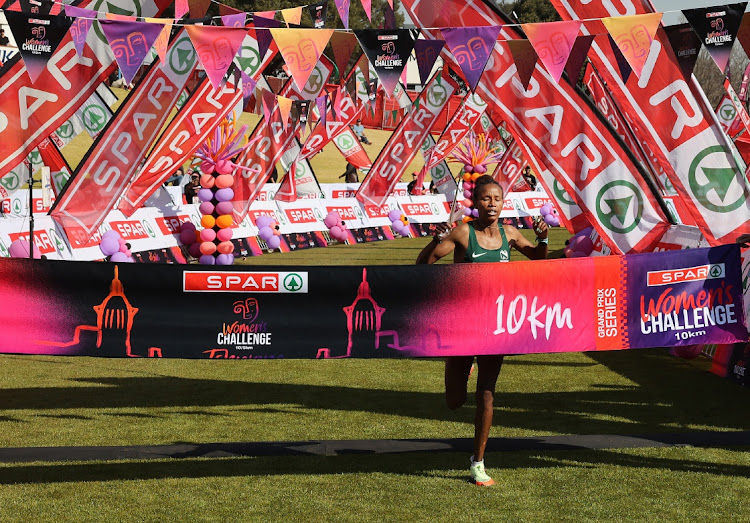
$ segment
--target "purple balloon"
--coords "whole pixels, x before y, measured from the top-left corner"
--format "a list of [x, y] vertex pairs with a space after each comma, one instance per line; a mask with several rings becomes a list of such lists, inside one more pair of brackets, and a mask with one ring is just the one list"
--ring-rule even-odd
[[267, 244], [270, 249], [275, 249], [279, 248], [281, 242], [279, 236], [274, 235], [266, 241]]
[[189, 221], [182, 222], [181, 229], [182, 230], [188, 230], [195, 231], [196, 227], [193, 223]]
[[102, 235], [102, 239], [109, 237], [113, 237], [120, 238], [120, 235], [118, 231], [114, 230], [108, 230]]
[[556, 227], [560, 225], [560, 221], [558, 216], [555, 214], [550, 213], [544, 216], [544, 220], [547, 225], [554, 227]]
[[218, 202], [226, 202], [231, 201], [234, 196], [234, 192], [232, 188], [223, 188], [225, 189], [220, 189], [216, 191], [215, 196]]
[[205, 265], [214, 265], [216, 261], [215, 257], [212, 255], [201, 255], [199, 259], [199, 263]]
[[209, 201], [204, 201], [200, 204], [199, 208], [199, 212], [200, 211], [202, 215], [209, 215], [213, 213], [215, 208], [213, 204]]
[[190, 245], [189, 244], [188, 250], [189, 254], [194, 258], [198, 258], [201, 254], [200, 249], [200, 243], [196, 241], [195, 242]]
[[462, 212], [464, 216], [471, 216], [472, 214], [472, 209], [465, 207], [464, 207]]
[[213, 191], [210, 189], [202, 188], [198, 191], [197, 195], [200, 201], [203, 202], [211, 201], [213, 199], [214, 195]]
[[479, 217], [479, 213], [478, 209], [472, 209], [471, 212], [471, 216], [475, 218], [477, 218]]
[[395, 209], [390, 211], [388, 217], [390, 221], [394, 222], [401, 219], [400, 218], [403, 212], [399, 209]]
[[552, 210], [552, 204], [548, 203], [545, 203], [540, 209], [540, 213], [543, 217], [544, 216], [548, 215]]
[[338, 212], [332, 210], [324, 219], [324, 223], [329, 229], [334, 226], [339, 224], [341, 222], [341, 218]]
[[233, 206], [231, 201], [223, 201], [218, 203], [215, 207], [215, 211], [220, 215], [225, 215], [232, 214], [233, 210]]
[[260, 215], [256, 220], [256, 226], [260, 229], [269, 226], [273, 219], [265, 215]]
[[273, 230], [268, 226], [263, 226], [259, 231], [258, 236], [264, 241], [268, 242], [269, 240], [273, 235]]
[[184, 245], [189, 246], [196, 242], [195, 230], [182, 230], [179, 236], [180, 242]]
[[103, 237], [100, 245], [100, 249], [105, 256], [111, 256], [120, 251], [119, 235], [115, 236]]
[[233, 264], [235, 259], [233, 254], [219, 254], [216, 258], [216, 265], [231, 265]]
[[112, 262], [116, 262], [121, 263], [128, 262], [129, 257], [124, 253], [118, 251], [111, 255], [110, 261]]

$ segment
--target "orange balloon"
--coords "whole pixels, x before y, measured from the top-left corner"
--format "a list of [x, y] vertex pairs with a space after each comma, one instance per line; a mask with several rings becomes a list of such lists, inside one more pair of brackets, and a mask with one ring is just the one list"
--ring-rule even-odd
[[475, 172], [471, 175], [471, 181], [475, 181], [481, 176], [484, 174]]
[[210, 189], [214, 187], [215, 182], [215, 178], [213, 175], [209, 174], [203, 174], [200, 178], [200, 183], [201, 187]]
[[232, 187], [234, 181], [234, 177], [230, 174], [223, 174], [216, 177], [215, 182], [216, 186], [221, 189], [224, 188]]
[[196, 229], [194, 232], [195, 232], [196, 241], [195, 239], [195, 241], [199, 243], [202, 242], [201, 236], [200, 235], [201, 231]]
[[217, 249], [219, 253], [224, 254], [231, 254], [234, 250], [234, 244], [230, 241], [227, 241], [219, 243]]
[[226, 215], [222, 215], [217, 218], [215, 224], [221, 229], [232, 227], [233, 219], [231, 214]]
[[209, 255], [213, 254], [217, 250], [216, 246], [214, 242], [202, 242], [200, 245], [200, 252], [205, 255]]
[[472, 173], [465, 172], [463, 176], [464, 181], [468, 181], [467, 182], [472, 180]]
[[212, 215], [204, 215], [201, 219], [201, 225], [205, 228], [213, 228], [215, 224], [216, 220], [215, 219]]
[[473, 220], [473, 218], [469, 216], [463, 216], [462, 221], [464, 222], [462, 223], [467, 223]]

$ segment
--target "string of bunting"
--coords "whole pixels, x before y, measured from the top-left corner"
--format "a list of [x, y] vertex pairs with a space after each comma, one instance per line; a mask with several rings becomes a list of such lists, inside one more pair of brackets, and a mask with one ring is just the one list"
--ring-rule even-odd
[[[364, 53], [357, 65], [364, 77], [364, 86], [368, 91], [382, 86], [387, 96], [392, 97], [399, 79], [404, 77], [407, 59], [414, 52], [422, 85], [426, 83], [440, 53], [451, 52], [460, 66], [458, 73], [473, 91], [477, 86], [495, 43], [504, 42], [516, 64], [516, 72], [523, 86], [527, 88], [538, 61], [556, 83], [565, 71], [570, 79], [576, 79], [594, 37], [606, 35], [624, 81], [633, 72], [638, 78], [648, 60], [651, 44], [663, 16], [663, 12], [582, 20], [518, 24], [528, 38], [509, 40], [499, 38], [501, 26], [421, 28], [439, 29], [444, 40], [420, 40], [421, 29], [348, 29], [348, 0], [336, 0], [337, 12], [347, 30], [325, 29], [327, 1], [274, 11], [243, 12], [212, 0], [175, 0], [175, 18], [137, 18], [64, 5], [65, 16], [56, 15], [64, 10], [57, 1], [31, 7], [28, 0], [20, 0], [4, 11], [30, 78], [34, 82], [67, 32], [72, 36], [77, 51], [81, 56], [89, 29], [97, 22], [112, 49], [125, 81], [129, 84], [152, 48], [163, 62], [172, 28], [185, 26], [213, 88], [220, 88], [249, 30], [255, 33], [259, 56], [278, 51], [282, 55], [289, 73], [298, 87], [304, 87], [323, 51], [330, 43], [340, 79], [344, 79], [345, 68], [358, 43]], [[733, 41], [738, 38], [746, 50], [750, 49], [750, 18], [744, 12], [747, 3], [682, 10], [698, 40], [691, 45], [704, 45], [721, 71], [726, 72]], [[202, 19], [212, 1], [219, 4], [222, 25], [203, 25], [211, 19]], [[697, 59], [697, 52], [685, 53], [674, 50], [687, 76], [692, 72], [692, 66], [684, 61]], [[310, 8], [314, 28], [289, 27], [300, 23], [302, 8]], [[369, 80], [370, 65], [380, 81], [375, 85]], [[670, 38], [673, 47], [685, 45], [684, 33], [681, 41]], [[279, 12], [283, 15], [286, 27], [273, 18]], [[370, 0], [363, 0], [364, 9], [371, 15]], [[180, 22], [188, 13], [198, 20]], [[582, 25], [586, 27], [588, 35], [580, 35]], [[42, 11], [29, 14], [26, 8]], [[247, 23], [247, 14], [252, 15], [252, 23]], [[213, 45], [220, 40], [223, 46]]]

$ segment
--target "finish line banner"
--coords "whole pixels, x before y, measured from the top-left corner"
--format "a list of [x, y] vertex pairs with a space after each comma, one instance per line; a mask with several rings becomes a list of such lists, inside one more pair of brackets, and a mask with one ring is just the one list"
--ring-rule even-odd
[[739, 246], [726, 245], [713, 248], [631, 255], [496, 264], [348, 267], [229, 267], [122, 264], [0, 259], [0, 298], [5, 305], [0, 311], [0, 353], [121, 357], [236, 358], [443, 357], [457, 355], [544, 353], [732, 343], [746, 341]]

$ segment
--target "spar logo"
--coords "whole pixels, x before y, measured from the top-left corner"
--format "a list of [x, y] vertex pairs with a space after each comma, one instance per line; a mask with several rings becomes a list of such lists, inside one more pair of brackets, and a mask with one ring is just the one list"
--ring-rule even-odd
[[0, 185], [10, 193], [18, 189], [21, 184], [20, 179], [20, 175], [14, 171], [10, 171], [9, 173], [0, 179]]
[[327, 206], [326, 209], [328, 213], [335, 211], [338, 213], [343, 221], [352, 220], [356, 220], [360, 218], [361, 212], [356, 214], [354, 208], [347, 206], [343, 207], [337, 206]]
[[276, 216], [272, 210], [252, 210], [248, 212], [248, 216], [250, 217], [253, 224], [255, 225], [257, 221], [257, 218], [261, 216], [265, 216], [274, 220], [278, 220]]
[[127, 221], [115, 221], [110, 224], [113, 229], [119, 232], [123, 239], [128, 240], [146, 239], [150, 236], [155, 237], [153, 230], [146, 230], [143, 223], [137, 220], [131, 220]]
[[436, 182], [443, 179], [448, 173], [446, 168], [445, 168], [442, 163], [436, 165], [431, 171], [431, 176], [432, 180]]
[[318, 220], [314, 213], [312, 208], [300, 208], [296, 209], [283, 209], [287, 217], [292, 224], [307, 223], [314, 223], [318, 221]]
[[179, 109], [184, 105], [188, 98], [188, 95], [187, 91], [183, 90], [180, 94], [176, 103], [177, 110], [178, 109]]
[[239, 272], [185, 271], [183, 275], [183, 292], [227, 292], [270, 293], [308, 293], [308, 272]]
[[[73, 137], [75, 132], [73, 124], [67, 119], [57, 130], [57, 134], [61, 139], [65, 140], [69, 140]], [[94, 24], [95, 28], [98, 24]]]
[[4, 243], [0, 239], [0, 257], [6, 258], [11, 256], [7, 248]]
[[548, 203], [553, 204], [552, 200], [548, 198], [526, 198], [525, 201], [526, 207], [531, 210], [532, 209], [539, 209]]
[[636, 186], [630, 182], [623, 180], [615, 180], [604, 185], [597, 195], [596, 208], [596, 213], [601, 224], [608, 229], [616, 233], [625, 234], [635, 229], [641, 219], [644, 203], [640, 192]]
[[430, 216], [434, 214], [433, 210], [428, 203], [403, 203], [402, 206], [406, 214], [410, 216]]
[[189, 215], [180, 215], [178, 216], [173, 216], [157, 217], [156, 220], [157, 225], [164, 236], [179, 234], [181, 231], [182, 224], [190, 221]]
[[42, 161], [41, 156], [38, 150], [36, 149], [35, 149], [30, 153], [29, 158], [30, 162], [32, 166], [37, 166], [42, 165]]
[[315, 96], [322, 90], [323, 84], [323, 74], [319, 68], [315, 67], [313, 70], [303, 91], [305, 93]]
[[192, 68], [196, 59], [194, 48], [187, 36], [174, 44], [172, 50], [169, 54], [169, 65], [171, 70], [177, 75], [183, 75], [189, 72]]
[[[142, 6], [140, 0], [117, 0], [116, 4], [110, 0], [96, 0], [92, 7], [87, 5], [87, 8], [97, 11], [107, 12], [119, 15], [130, 15], [138, 17], [142, 17]], [[99, 24], [93, 24], [92, 28], [99, 39], [102, 43], [109, 44], [101, 29]]]
[[649, 271], [647, 274], [647, 284], [649, 287], [654, 286], [659, 286], [690, 282], [724, 278], [726, 274], [724, 262], [715, 264], [709, 264], [686, 268], [682, 268], [659, 271]]
[[235, 60], [239, 63], [241, 70], [251, 77], [256, 73], [260, 65], [261, 61], [258, 50], [248, 45], [243, 45], [240, 50]]
[[342, 134], [335, 138], [336, 143], [344, 152], [348, 151], [354, 147], [355, 143], [351, 136], [347, 134]]
[[447, 97], [447, 92], [446, 88], [439, 84], [436, 81], [427, 93], [426, 98], [427, 104], [434, 108], [440, 108], [444, 103]]
[[491, 124], [489, 118], [486, 114], [483, 113], [480, 118], [480, 123], [484, 131], [489, 131], [491, 128]]
[[331, 193], [332, 198], [351, 198], [355, 197], [356, 193], [356, 190], [333, 190]]
[[577, 205], [569, 196], [557, 179], [555, 179], [553, 183], [553, 192], [554, 192], [558, 202], [563, 203], [569, 205]]
[[733, 105], [730, 103], [728, 103], [723, 105], [720, 109], [719, 113], [721, 118], [726, 122], [730, 123], [736, 118], [737, 112]]
[[719, 145], [715, 145], [706, 148], [697, 155], [689, 167], [688, 180], [691, 189], [699, 203], [709, 210], [718, 213], [727, 213], [735, 210], [743, 204], [748, 196], [745, 192], [743, 185], [737, 182], [734, 169], [727, 164], [727, 153], [724, 148]]
[[[34, 244], [38, 247], [41, 254], [48, 254], [56, 252], [55, 242], [48, 232], [44, 230], [34, 231]], [[9, 236], [11, 243], [19, 239], [29, 240], [28, 232], [24, 233], [11, 233]]]
[[369, 205], [364, 205], [365, 212], [369, 218], [387, 218], [391, 210], [388, 205], [379, 206]]
[[104, 127], [108, 119], [108, 114], [102, 106], [96, 105], [89, 105], [82, 111], [83, 122], [86, 127], [88, 132], [92, 134], [95, 134], [101, 131]]

